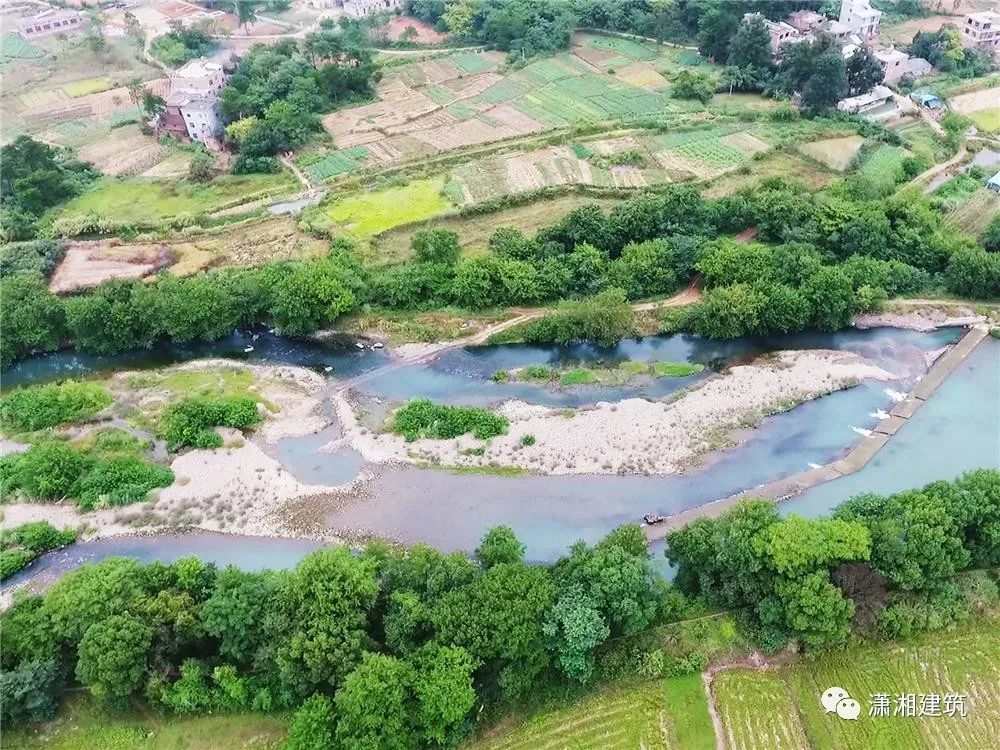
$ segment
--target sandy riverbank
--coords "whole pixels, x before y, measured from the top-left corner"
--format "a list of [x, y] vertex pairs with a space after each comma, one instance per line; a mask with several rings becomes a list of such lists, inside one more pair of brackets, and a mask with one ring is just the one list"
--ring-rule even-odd
[[[344, 432], [344, 441], [373, 463], [433, 463], [463, 466], [513, 466], [546, 474], [675, 474], [683, 472], [702, 453], [729, 445], [736, 430], [755, 424], [768, 414], [852, 385], [863, 379], [894, 380], [895, 376], [851, 353], [819, 350], [775, 353], [752, 364], [733, 367], [666, 402], [637, 399], [598, 404], [595, 408], [577, 411], [552, 409], [511, 400], [499, 408], [511, 421], [508, 433], [485, 443], [467, 434], [456, 440], [420, 440], [408, 443], [400, 436], [373, 432], [364, 427], [346, 395], [337, 393], [335, 407]], [[534, 436], [534, 445], [522, 445], [524, 436]]]
[[[261, 410], [265, 420], [253, 434], [243, 435], [237, 430], [219, 428], [226, 442], [223, 448], [211, 450], [191, 450], [172, 457], [169, 465], [176, 477], [172, 486], [151, 493], [146, 502], [82, 513], [70, 500], [60, 503], [5, 503], [0, 528], [8, 528], [29, 522], [45, 520], [60, 528], [81, 528], [85, 539], [161, 532], [182, 527], [260, 536], [302, 536], [299, 529], [286, 526], [281, 520], [281, 510], [292, 501], [344, 492], [346, 488], [302, 484], [263, 449], [285, 437], [313, 434], [330, 423], [321, 406], [329, 381], [309, 369], [287, 366], [254, 365], [222, 359], [209, 359], [189, 362], [160, 371], [166, 374], [182, 371], [211, 372], [234, 369], [251, 371], [254, 381], [252, 389], [268, 407]], [[144, 373], [120, 372], [108, 380], [109, 387], [124, 406], [141, 408], [162, 401], [165, 395], [154, 386], [137, 395], [126, 386], [129, 377]], [[26, 447], [4, 441], [2, 448], [7, 451]]]

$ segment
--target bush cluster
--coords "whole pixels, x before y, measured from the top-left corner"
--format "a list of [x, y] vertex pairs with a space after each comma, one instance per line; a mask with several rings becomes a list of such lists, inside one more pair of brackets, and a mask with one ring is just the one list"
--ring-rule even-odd
[[434, 404], [426, 399], [412, 399], [402, 408], [396, 412], [393, 418], [393, 431], [411, 441], [421, 438], [440, 439], [451, 439], [470, 432], [478, 439], [486, 439], [506, 433], [509, 423], [507, 419], [487, 409], [470, 407], [459, 407]]
[[71, 529], [60, 531], [47, 522], [42, 521], [23, 524], [0, 533], [0, 580], [4, 580], [23, 568], [44, 552], [66, 546], [75, 541], [77, 533]]
[[222, 438], [214, 429], [215, 427], [250, 428], [260, 423], [261, 417], [255, 399], [243, 396], [189, 397], [168, 407], [163, 414], [163, 433], [170, 451], [174, 451], [184, 447], [205, 448], [222, 447]]
[[33, 431], [65, 424], [84, 421], [111, 404], [113, 399], [101, 384], [66, 381], [61, 383], [47, 384], [18, 389], [10, 392], [0, 398], [0, 427], [9, 432]]
[[170, 486], [174, 478], [173, 471], [133, 456], [103, 455], [96, 452], [82, 451], [64, 442], [48, 440], [37, 443], [24, 453], [12, 454], [0, 458], [0, 494], [7, 495], [17, 493], [31, 500], [59, 500], [73, 497], [82, 508], [92, 509], [100, 504], [117, 505], [143, 500], [153, 488]]

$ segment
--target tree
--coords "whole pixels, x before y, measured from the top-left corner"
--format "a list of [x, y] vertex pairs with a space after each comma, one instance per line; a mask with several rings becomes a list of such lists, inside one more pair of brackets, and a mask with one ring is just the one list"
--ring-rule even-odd
[[0, 280], [0, 318], [3, 322], [3, 335], [0, 339], [0, 366], [6, 367], [14, 361], [35, 351], [50, 351], [56, 349], [62, 342], [66, 335], [64, 306], [60, 298], [49, 293], [44, 282], [38, 277], [31, 275], [18, 275]]
[[143, 283], [127, 281], [109, 281], [90, 293], [67, 300], [65, 304], [68, 330], [78, 349], [101, 354], [112, 354], [130, 349], [150, 347], [158, 334], [157, 323], [149, 302], [149, 289]]
[[80, 642], [76, 673], [77, 680], [90, 688], [92, 693], [100, 700], [114, 707], [123, 707], [131, 694], [141, 685], [146, 673], [146, 659], [152, 642], [152, 630], [134, 617], [127, 615], [111, 615], [105, 619], [90, 625], [85, 632]]
[[594, 296], [580, 300], [566, 300], [558, 304], [555, 311], [529, 325], [524, 332], [526, 340], [534, 342], [550, 342], [567, 343], [584, 340], [592, 340], [603, 346], [610, 346], [635, 332], [635, 314], [621, 290], [612, 288]]
[[341, 275], [330, 260], [320, 260], [300, 263], [282, 276], [274, 286], [269, 313], [275, 324], [284, 332], [290, 334], [302, 334], [311, 332], [335, 319], [352, 308], [355, 303], [354, 295], [341, 279]]
[[490, 528], [483, 538], [479, 546], [476, 550], [476, 556], [486, 570], [498, 564], [522, 562], [525, 554], [525, 546], [516, 536], [514, 532], [510, 527], [501, 525]]
[[758, 287], [741, 283], [710, 289], [692, 313], [691, 327], [697, 333], [708, 338], [725, 339], [737, 338], [763, 331], [761, 319], [766, 301]]
[[35, 722], [47, 721], [55, 716], [57, 708], [57, 692], [62, 683], [57, 662], [53, 659], [22, 661], [17, 667], [0, 671], [0, 709], [5, 725], [15, 724], [25, 719]]
[[665, 294], [677, 287], [677, 277], [673, 249], [669, 243], [663, 240], [652, 240], [640, 243], [630, 243], [624, 247], [620, 256], [612, 265], [611, 275], [615, 285], [623, 289], [631, 300], [650, 296]]
[[410, 687], [417, 706], [411, 712], [418, 736], [429, 745], [444, 746], [454, 744], [457, 731], [476, 703], [477, 695], [472, 683], [472, 674], [477, 664], [464, 649], [432, 645], [423, 648], [412, 657], [411, 662], [414, 668], [414, 679]]
[[282, 606], [276, 617], [268, 621], [268, 636], [271, 640], [281, 682], [300, 695], [308, 695], [321, 687], [338, 686], [361, 660], [369, 609], [374, 606], [378, 591], [372, 560], [355, 558], [345, 547], [320, 550], [306, 557], [282, 583], [278, 596]]
[[726, 5], [716, 5], [709, 8], [699, 21], [697, 39], [699, 53], [704, 57], [717, 62], [721, 62], [727, 59], [730, 41], [740, 25], [740, 16]]
[[1000, 213], [990, 221], [983, 234], [981, 241], [984, 248], [988, 251], [996, 253], [1000, 253]]
[[349, 750], [366, 750], [377, 748], [388, 750], [408, 750], [416, 746], [408, 697], [409, 686], [413, 683], [412, 666], [391, 656], [366, 652], [358, 666], [347, 676], [335, 697], [336, 711], [338, 720], [335, 733], [337, 746]]
[[411, 25], [407, 25], [404, 29], [400, 36], [400, 40], [407, 43], [412, 42], [418, 38], [419, 33], [415, 27]]
[[715, 85], [712, 78], [706, 74], [687, 70], [681, 70], [675, 76], [669, 93], [673, 98], [698, 100], [704, 104], [711, 100], [715, 92]]
[[214, 160], [209, 152], [203, 147], [194, 149], [189, 166], [188, 175], [190, 180], [197, 182], [210, 182], [214, 176]]
[[441, 229], [424, 229], [416, 231], [411, 240], [410, 244], [414, 254], [414, 260], [419, 263], [439, 263], [453, 266], [458, 259], [461, 251], [456, 231]]
[[587, 683], [593, 674], [593, 650], [609, 636], [610, 630], [603, 618], [597, 604], [588, 596], [581, 585], [572, 585], [561, 590], [558, 598], [542, 627], [550, 649], [554, 653], [556, 662], [566, 676], [582, 683]]
[[884, 79], [884, 73], [878, 59], [866, 48], [862, 47], [854, 52], [848, 59], [846, 63], [846, 73], [848, 85], [848, 92], [851, 96], [866, 93], [875, 86], [882, 83]]
[[727, 65], [743, 69], [766, 71], [770, 68], [772, 59], [770, 43], [770, 36], [765, 26], [763, 16], [756, 15], [749, 20], [744, 20], [737, 28], [730, 41], [726, 61]]
[[248, 25], [256, 22], [257, 18], [257, 13], [255, 0], [233, 0], [235, 15], [237, 16], [239, 24], [243, 29], [246, 33]]
[[835, 331], [848, 326], [855, 312], [855, 296], [849, 279], [840, 269], [833, 267], [824, 267], [808, 280], [801, 290], [812, 308], [812, 323], [817, 329], [825, 331]]
[[267, 637], [265, 620], [279, 585], [279, 577], [266, 573], [249, 573], [230, 566], [218, 573], [211, 595], [200, 608], [201, 621], [206, 633], [219, 640], [219, 655], [242, 664], [251, 664], [259, 651], [266, 645]]
[[289, 725], [288, 736], [283, 746], [284, 750], [323, 750], [334, 746], [334, 707], [329, 698], [320, 694], [314, 694], [303, 702], [293, 715]]
[[952, 254], [945, 272], [945, 281], [949, 290], [962, 296], [980, 299], [994, 299], [1000, 296], [1000, 253], [993, 253], [976, 247], [962, 247]]
[[808, 108], [819, 110], [833, 107], [839, 101], [845, 97], [849, 90], [849, 86], [845, 63], [841, 54], [835, 50], [830, 50], [815, 57], [812, 62], [813, 72], [806, 81], [802, 91], [802, 102]]

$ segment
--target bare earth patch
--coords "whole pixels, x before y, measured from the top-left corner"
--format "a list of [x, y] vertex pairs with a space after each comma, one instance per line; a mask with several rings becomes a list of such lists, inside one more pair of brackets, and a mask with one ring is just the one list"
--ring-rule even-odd
[[847, 137], [822, 140], [803, 144], [798, 147], [801, 152], [828, 167], [838, 171], [844, 171], [849, 167], [864, 141], [863, 137], [859, 135], [852, 135]]

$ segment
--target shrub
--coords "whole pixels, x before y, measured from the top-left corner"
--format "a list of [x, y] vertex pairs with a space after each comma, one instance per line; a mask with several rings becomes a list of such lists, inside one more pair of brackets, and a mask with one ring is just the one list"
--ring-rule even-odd
[[413, 399], [394, 416], [393, 431], [404, 436], [408, 442], [419, 438], [442, 439], [451, 439], [470, 432], [478, 439], [485, 439], [506, 433], [509, 423], [507, 419], [487, 409], [478, 408], [437, 405], [426, 399]]
[[10, 544], [16, 544], [36, 554], [68, 545], [76, 540], [76, 532], [71, 529], [60, 531], [45, 521], [27, 523], [5, 532], [3, 546]]
[[36, 386], [15, 390], [0, 398], [0, 426], [7, 430], [22, 431], [33, 431], [62, 424], [82, 421], [110, 405], [113, 399], [103, 386], [95, 383], [83, 383], [67, 381], [62, 383]]
[[534, 445], [536, 443], [536, 439], [534, 435], [529, 434], [522, 436], [520, 443], [525, 447]]
[[54, 240], [34, 240], [13, 243], [0, 247], [0, 277], [4, 277], [19, 274], [30, 274], [48, 278], [61, 259], [65, 251], [64, 243]]
[[170, 486], [174, 479], [174, 474], [170, 469], [130, 456], [122, 456], [104, 460], [99, 460], [91, 471], [81, 480], [78, 493], [78, 504], [85, 509], [92, 509], [103, 500], [110, 505], [120, 505], [143, 500], [153, 488]]
[[30, 563], [37, 556], [26, 550], [2, 550], [0, 553], [0, 581], [5, 580], [22, 569]]
[[73, 496], [81, 478], [91, 467], [93, 463], [91, 459], [63, 442], [48, 441], [36, 444], [25, 453], [9, 455], [0, 460], [0, 489], [4, 494], [17, 490], [30, 499], [60, 499]]
[[506, 370], [496, 370], [492, 375], [492, 381], [499, 383], [506, 383], [509, 379], [509, 372]]
[[178, 403], [168, 407], [163, 416], [163, 431], [169, 450], [175, 451], [183, 447], [208, 448], [222, 447], [222, 439], [212, 428], [222, 426], [244, 429], [260, 423], [261, 418], [255, 402], [252, 398], [240, 396], [230, 397], [193, 397], [184, 399]]
[[547, 342], [568, 343], [579, 340], [593, 340], [603, 346], [610, 346], [635, 332], [635, 315], [622, 290], [611, 289], [590, 298], [563, 302], [557, 307], [556, 311], [528, 325], [524, 331], [524, 338], [530, 342]]

